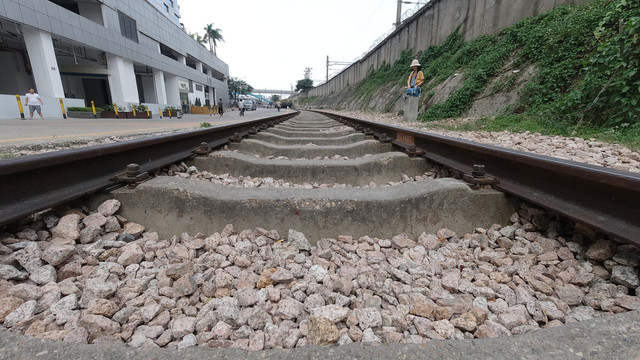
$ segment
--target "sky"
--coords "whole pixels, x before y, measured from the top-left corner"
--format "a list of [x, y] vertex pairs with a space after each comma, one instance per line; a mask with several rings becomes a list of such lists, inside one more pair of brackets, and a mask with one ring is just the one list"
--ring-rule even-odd
[[[298, 80], [304, 79], [304, 70], [308, 67], [312, 68], [311, 78], [316, 86], [325, 81], [327, 55], [330, 61], [352, 62], [363, 55], [378, 38], [389, 33], [394, 27], [398, 0], [245, 0], [241, 1], [217, 0], [179, 0], [181, 20], [188, 32], [203, 35], [206, 25], [212, 23], [214, 27], [220, 29], [225, 42], [218, 42], [217, 56], [229, 66], [229, 76], [245, 81], [256, 89], [290, 90], [291, 86], [295, 87]], [[329, 78], [345, 66], [330, 66]], [[412, 9], [417, 5], [403, 4], [402, 12]]]

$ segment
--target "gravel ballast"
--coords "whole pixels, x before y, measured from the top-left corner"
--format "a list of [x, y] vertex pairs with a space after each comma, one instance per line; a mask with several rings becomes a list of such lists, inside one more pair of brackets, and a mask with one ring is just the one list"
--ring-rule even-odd
[[[389, 239], [341, 236], [336, 239], [318, 239], [318, 246], [311, 246], [305, 236], [291, 228], [287, 235], [263, 229], [237, 231], [231, 224], [215, 234], [182, 234], [166, 240], [117, 214], [120, 204], [115, 200], [108, 200], [92, 213], [78, 209], [41, 213], [15, 232], [0, 235], [0, 330], [75, 343], [124, 343], [132, 347], [162, 347], [180, 349], [195, 346], [256, 350], [353, 343], [401, 343], [424, 344], [434, 340], [490, 338], [514, 335], [640, 308], [637, 247], [611, 242], [585, 229], [566, 229], [569, 225], [539, 210], [525, 206], [512, 216], [512, 223], [461, 235], [445, 229], [413, 239], [401, 234]], [[568, 230], [574, 235], [562, 235]]]

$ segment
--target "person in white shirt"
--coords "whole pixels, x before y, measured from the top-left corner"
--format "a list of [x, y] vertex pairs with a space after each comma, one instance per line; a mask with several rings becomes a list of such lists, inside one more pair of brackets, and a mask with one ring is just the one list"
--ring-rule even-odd
[[28, 105], [30, 113], [30, 119], [34, 118], [33, 117], [34, 111], [37, 111], [41, 118], [42, 120], [43, 118], [42, 112], [41, 110], [41, 106], [43, 102], [40, 96], [36, 93], [35, 92], [33, 88], [30, 88], [28, 93], [25, 96], [25, 106], [27, 106]]

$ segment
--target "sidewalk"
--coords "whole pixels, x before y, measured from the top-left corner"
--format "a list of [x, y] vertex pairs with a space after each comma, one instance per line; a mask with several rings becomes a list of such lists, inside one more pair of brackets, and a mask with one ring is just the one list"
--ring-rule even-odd
[[285, 110], [278, 112], [274, 109], [260, 109], [245, 112], [245, 116], [239, 117], [239, 111], [225, 112], [223, 116], [196, 115], [188, 114], [183, 115], [181, 119], [164, 117], [160, 119], [155, 115], [153, 119], [104, 119], [50, 118], [40, 119], [36, 113], [33, 119], [0, 119], [0, 147], [5, 148], [10, 147], [54, 142], [77, 141], [89, 140], [114, 136], [136, 135], [171, 132], [178, 130], [187, 130], [200, 129], [202, 123], [209, 123], [214, 126], [242, 121], [249, 121], [284, 113], [291, 110]]

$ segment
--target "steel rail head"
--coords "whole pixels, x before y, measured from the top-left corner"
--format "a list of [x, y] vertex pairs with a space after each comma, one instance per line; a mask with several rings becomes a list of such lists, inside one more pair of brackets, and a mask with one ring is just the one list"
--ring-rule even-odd
[[361, 119], [314, 110], [344, 124], [356, 124], [360, 127], [371, 129], [375, 137], [381, 140], [391, 139], [393, 144], [407, 151], [422, 151], [421, 156], [473, 178], [473, 165], [484, 165], [486, 174], [495, 180], [493, 187], [585, 225], [590, 226], [616, 239], [640, 244], [640, 175], [632, 173], [540, 155], [466, 141]]
[[279, 123], [295, 116], [300, 112], [293, 112], [272, 117], [203, 129], [103, 145], [26, 156], [0, 161], [0, 225], [6, 224], [34, 213], [104, 189], [112, 185], [112, 180], [122, 174], [128, 164], [138, 164], [140, 173], [145, 173], [194, 156], [194, 149], [203, 147], [213, 149], [224, 146], [234, 134], [245, 136], [254, 128], [259, 128], [263, 125]]

